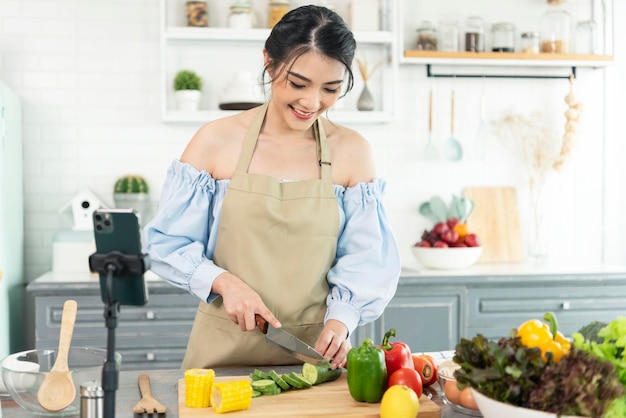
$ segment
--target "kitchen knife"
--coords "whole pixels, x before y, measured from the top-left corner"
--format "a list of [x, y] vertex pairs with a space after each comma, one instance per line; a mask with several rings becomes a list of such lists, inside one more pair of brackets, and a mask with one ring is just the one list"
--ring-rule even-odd
[[275, 328], [259, 315], [255, 315], [256, 325], [266, 337], [266, 341], [284, 350], [293, 356], [305, 362], [316, 365], [325, 360], [323, 356], [310, 346], [293, 335], [284, 330]]

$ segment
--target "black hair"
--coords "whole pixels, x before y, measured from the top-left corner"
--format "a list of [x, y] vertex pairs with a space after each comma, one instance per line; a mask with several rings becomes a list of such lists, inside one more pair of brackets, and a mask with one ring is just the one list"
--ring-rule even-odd
[[[342, 18], [335, 12], [325, 7], [310, 5], [306, 5], [291, 10], [275, 25], [265, 43], [265, 48], [271, 61], [268, 65], [271, 69], [277, 70], [281, 65], [294, 62], [296, 58], [308, 52], [315, 52], [340, 62], [344, 65], [348, 77], [346, 89], [342, 96], [349, 92], [354, 86], [354, 76], [351, 68], [356, 48], [356, 42], [352, 33]], [[266, 66], [264, 73], [268, 70]]]

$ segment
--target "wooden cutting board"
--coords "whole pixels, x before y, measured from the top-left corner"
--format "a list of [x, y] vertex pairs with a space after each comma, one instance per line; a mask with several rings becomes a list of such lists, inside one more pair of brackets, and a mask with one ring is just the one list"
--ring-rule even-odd
[[[315, 417], [347, 417], [380, 418], [380, 403], [372, 404], [353, 400], [349, 392], [346, 377], [347, 373], [343, 373], [337, 380], [314, 386], [308, 389], [290, 390], [274, 396], [264, 396], [253, 398], [250, 408], [246, 410], [227, 413], [228, 417], [254, 417], [258, 418], [279, 417], [296, 417], [300, 418]], [[223, 414], [217, 414], [210, 408], [190, 408], [184, 405], [185, 389], [184, 379], [179, 379], [178, 384], [178, 405], [180, 418], [191, 418], [213, 416], [226, 416]], [[423, 394], [420, 399], [419, 418], [440, 418], [440, 407]], [[225, 376], [223, 377], [216, 377], [215, 381], [223, 381], [244, 379], [250, 380], [248, 376]]]
[[515, 263], [523, 261], [523, 251], [519, 221], [519, 215], [516, 189], [512, 187], [472, 187], [464, 189], [464, 196], [473, 200], [475, 204], [474, 209], [467, 220], [467, 224], [470, 231], [476, 233], [481, 241], [483, 247], [483, 251], [477, 263]]

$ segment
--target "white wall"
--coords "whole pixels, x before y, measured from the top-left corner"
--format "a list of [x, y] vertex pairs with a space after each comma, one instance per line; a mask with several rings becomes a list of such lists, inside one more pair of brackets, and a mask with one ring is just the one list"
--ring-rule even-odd
[[[157, 196], [169, 162], [179, 155], [198, 125], [190, 124], [166, 124], [160, 121], [159, 50], [159, 6], [157, 0], [0, 0], [0, 77], [23, 97], [24, 129], [26, 279], [30, 281], [51, 268], [51, 243], [55, 232], [71, 227], [70, 214], [56, 211], [83, 188], [88, 188], [112, 205], [112, 187], [117, 176], [130, 172], [146, 176]], [[521, 111], [540, 110], [553, 117], [554, 127], [562, 130], [567, 81], [541, 80], [457, 80], [453, 83], [457, 98], [457, 133], [468, 154], [467, 160], [456, 164], [423, 162], [422, 152], [427, 132], [427, 94], [432, 87], [435, 92], [435, 138], [439, 141], [448, 136], [448, 100], [453, 81], [444, 79], [427, 79], [423, 66], [406, 65], [400, 69], [401, 92], [398, 121], [389, 124], [355, 126], [373, 143], [380, 172], [388, 181], [387, 204], [406, 266], [414, 266], [409, 249], [429, 223], [417, 213], [418, 204], [437, 193], [448, 199], [451, 193], [460, 193], [466, 185], [511, 185], [518, 186], [522, 226], [527, 222], [526, 186], [520, 161], [494, 139], [484, 160], [473, 156], [473, 140], [478, 120], [478, 102], [483, 86], [490, 119], [511, 106]], [[625, 80], [617, 75], [625, 66], [626, 47], [616, 44], [615, 65], [607, 70], [579, 69], [576, 93], [586, 107], [575, 154], [563, 171], [551, 177], [551, 258], [563, 262], [626, 262], [622, 236], [626, 227], [621, 189], [625, 175], [622, 161], [626, 155], [617, 104], [623, 105]], [[625, 39], [624, 18], [617, 22], [616, 40]], [[626, 4], [616, 0], [616, 16], [626, 16]]]

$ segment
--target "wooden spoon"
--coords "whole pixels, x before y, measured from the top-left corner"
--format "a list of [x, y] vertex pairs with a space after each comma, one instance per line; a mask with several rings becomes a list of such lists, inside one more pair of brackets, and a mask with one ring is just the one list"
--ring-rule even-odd
[[68, 365], [68, 358], [69, 350], [74, 328], [77, 310], [77, 302], [74, 300], [67, 300], [64, 304], [60, 332], [59, 343], [56, 360], [50, 372], [45, 373], [45, 377], [39, 389], [37, 396], [38, 401], [42, 408], [48, 411], [53, 412], [59, 411], [67, 407], [73, 402], [76, 392], [75, 386]]

